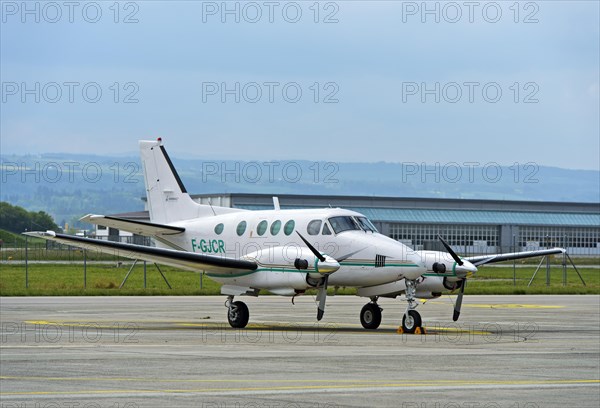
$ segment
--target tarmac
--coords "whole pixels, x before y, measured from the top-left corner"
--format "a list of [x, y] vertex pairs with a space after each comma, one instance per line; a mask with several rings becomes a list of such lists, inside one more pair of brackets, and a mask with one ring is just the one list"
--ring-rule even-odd
[[243, 299], [250, 308], [250, 323], [246, 329], [231, 329], [227, 322], [223, 297], [0, 297], [0, 408], [53, 407], [126, 408], [149, 407], [372, 407], [433, 408], [482, 407], [491, 408], [600, 407], [600, 296], [466, 296], [459, 322], [452, 322], [452, 300], [448, 295], [418, 306], [427, 333], [423, 335], [398, 334], [397, 329], [406, 305], [399, 299], [380, 299], [384, 320], [377, 331], [363, 330], [358, 315], [366, 299], [349, 296], [329, 296], [324, 319], [317, 323], [314, 299], [309, 296], [297, 298], [294, 306], [288, 298], [270, 296]]

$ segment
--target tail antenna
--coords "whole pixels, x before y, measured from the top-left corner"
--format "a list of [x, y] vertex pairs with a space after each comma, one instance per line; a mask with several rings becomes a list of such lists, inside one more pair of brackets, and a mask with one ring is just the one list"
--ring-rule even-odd
[[213, 200], [210, 198], [208, 198], [208, 203], [212, 211], [215, 216], [217, 215], [213, 207], [211, 201]]

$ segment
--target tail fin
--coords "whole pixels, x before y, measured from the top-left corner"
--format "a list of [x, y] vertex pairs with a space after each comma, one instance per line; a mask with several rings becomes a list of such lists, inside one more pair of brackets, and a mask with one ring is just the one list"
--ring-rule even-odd
[[199, 204], [193, 201], [187, 192], [168, 155], [160, 138], [156, 141], [139, 141], [140, 151], [150, 217], [151, 222], [164, 224], [172, 222], [206, 216], [213, 215], [209, 206]]

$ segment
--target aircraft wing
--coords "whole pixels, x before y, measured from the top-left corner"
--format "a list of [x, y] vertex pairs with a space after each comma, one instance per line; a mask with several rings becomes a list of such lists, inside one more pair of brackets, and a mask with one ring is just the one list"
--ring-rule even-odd
[[73, 246], [80, 248], [132, 259], [136, 259], [159, 263], [197, 272], [203, 271], [216, 272], [223, 274], [237, 274], [257, 270], [257, 264], [250, 261], [202, 254], [184, 251], [108, 241], [87, 238], [57, 233], [50, 231], [46, 232], [28, 232], [24, 234]]
[[567, 251], [562, 248], [554, 248], [552, 249], [529, 251], [501, 254], [486, 255], [480, 256], [468, 257], [462, 258], [469, 261], [475, 266], [479, 266], [485, 264], [525, 258], [564, 253]]
[[154, 237], [164, 235], [172, 235], [181, 233], [185, 231], [185, 228], [168, 225], [135, 220], [126, 219], [110, 216], [89, 214], [79, 219], [82, 221], [107, 227], [127, 231], [139, 235]]

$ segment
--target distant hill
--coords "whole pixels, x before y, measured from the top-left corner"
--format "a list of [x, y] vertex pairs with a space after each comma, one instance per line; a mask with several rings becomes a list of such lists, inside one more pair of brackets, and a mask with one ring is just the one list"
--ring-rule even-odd
[[[171, 158], [190, 194], [210, 193], [243, 192], [278, 194], [306, 194], [490, 199], [546, 201], [600, 202], [600, 171], [574, 170], [523, 164], [514, 166], [500, 166], [496, 164], [440, 163], [427, 165], [416, 163], [334, 163], [305, 161], [274, 161], [192, 160]], [[59, 225], [78, 226], [77, 219], [88, 213], [110, 214], [144, 209], [141, 197], [145, 195], [139, 157], [118, 157], [53, 153], [40, 155], [0, 155], [1, 200], [35, 211], [43, 210], [51, 214]]]

